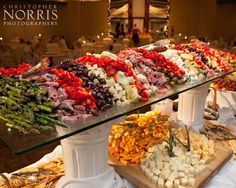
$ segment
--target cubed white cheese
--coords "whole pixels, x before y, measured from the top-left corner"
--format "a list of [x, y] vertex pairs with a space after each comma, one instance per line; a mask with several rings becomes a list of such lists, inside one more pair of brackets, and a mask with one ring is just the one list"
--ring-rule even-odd
[[193, 160], [192, 158], [191, 164], [193, 165], [197, 165], [199, 162], [199, 160], [194, 158]]
[[185, 177], [184, 177], [180, 179], [181, 185], [187, 185], [188, 183], [188, 179]]
[[172, 175], [173, 173], [176, 179], [177, 178], [179, 177], [179, 173], [176, 171], [172, 171]]
[[185, 171], [185, 167], [182, 165], [178, 165], [178, 169], [176, 169], [180, 172], [184, 172]]
[[148, 175], [151, 171], [149, 168], [145, 168], [147, 169], [143, 169], [145, 170], [144, 173], [147, 177]]
[[159, 183], [158, 182], [158, 176], [154, 175], [152, 178], [152, 182], [155, 184]]
[[206, 168], [206, 166], [204, 165], [200, 165], [198, 168], [198, 172], [200, 173], [204, 171]]
[[168, 180], [173, 181], [174, 181], [175, 177], [176, 179], [175, 173], [171, 173], [169, 177], [168, 176]]
[[156, 166], [155, 161], [152, 161], [152, 159], [149, 163], [149, 167], [151, 168], [155, 168]]
[[189, 174], [193, 174], [193, 176], [196, 172], [195, 173], [195, 168], [191, 166], [189, 168]]
[[175, 179], [177, 180], [174, 180], [174, 187], [177, 188], [178, 188], [180, 184], [180, 180], [179, 179]]
[[170, 168], [170, 166], [168, 162], [164, 162], [163, 164], [163, 168], [167, 170], [171, 169]]
[[169, 180], [167, 182], [166, 180], [165, 187], [168, 188], [172, 188], [173, 186], [173, 182]]
[[158, 180], [158, 187], [163, 188], [164, 186], [164, 179], [163, 179], [159, 177]]
[[152, 179], [152, 178], [154, 175], [154, 173], [150, 171], [147, 175], [148, 177], [148, 178]]
[[178, 174], [180, 178], [181, 178], [185, 177], [185, 173], [183, 172], [179, 172]]
[[150, 147], [149, 149], [148, 147], [148, 152], [154, 152], [154, 147]]
[[158, 167], [160, 169], [164, 168], [163, 167], [163, 162], [160, 161], [156, 163], [156, 167]]
[[167, 180], [170, 174], [170, 171], [166, 170], [163, 170], [160, 175], [160, 177], [166, 180], [166, 178]]
[[114, 87], [110, 87], [109, 90], [110, 93], [115, 94], [116, 92], [115, 88]]
[[188, 185], [193, 186], [194, 186], [195, 182], [195, 178], [189, 178]]
[[179, 171], [178, 170], [177, 166], [173, 164], [173, 165], [170, 166], [170, 170], [175, 172]]
[[185, 172], [184, 170], [185, 174], [189, 174], [189, 169], [187, 168], [185, 168]]
[[159, 176], [161, 172], [159, 169], [156, 169], [153, 171], [156, 176]]

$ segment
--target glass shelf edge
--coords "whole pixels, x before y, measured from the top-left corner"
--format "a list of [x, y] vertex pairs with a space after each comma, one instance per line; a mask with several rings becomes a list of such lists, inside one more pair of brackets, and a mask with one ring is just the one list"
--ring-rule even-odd
[[[236, 69], [234, 69], [234, 70], [216, 77], [210, 78], [203, 81], [202, 82], [194, 83], [191, 85], [180, 85], [173, 88], [172, 89], [170, 93], [159, 98], [153, 98], [148, 102], [136, 104], [137, 103], [135, 103], [130, 106], [134, 106], [134, 107], [130, 109], [126, 108], [126, 110], [122, 110], [107, 118], [103, 118], [98, 122], [94, 122], [88, 125], [84, 125], [84, 127], [78, 127], [80, 126], [79, 124], [77, 129], [60, 136], [49, 137], [45, 140], [39, 141], [34, 144], [30, 144], [30, 146], [26, 147], [19, 147], [18, 149], [10, 143], [0, 135], [1, 139], [4, 143], [13, 153], [17, 155], [21, 155], [34, 150], [52, 143], [69, 137], [98, 126], [111, 121], [118, 118], [134, 112], [141, 109], [151, 105], [155, 103], [184, 92], [200, 86], [211, 82], [232, 73], [236, 71]], [[112, 110], [109, 109], [105, 112], [100, 113], [98, 114], [103, 115]], [[121, 110], [118, 108], [123, 108], [115, 106], [113, 110]], [[78, 121], [73, 124], [75, 124], [82, 120], [78, 120]], [[97, 117], [93, 117], [91, 118], [98, 119]], [[20, 141], [18, 146], [20, 146]], [[37, 137], [37, 135], [34, 136]], [[8, 139], [11, 140], [13, 139]]]

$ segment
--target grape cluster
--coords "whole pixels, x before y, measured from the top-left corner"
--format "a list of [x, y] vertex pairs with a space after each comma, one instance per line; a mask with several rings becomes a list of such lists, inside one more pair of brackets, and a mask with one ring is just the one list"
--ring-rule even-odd
[[73, 73], [83, 81], [82, 86], [82, 87], [91, 89], [90, 90], [92, 95], [96, 100], [95, 102], [98, 110], [102, 110], [103, 111], [111, 107], [112, 107], [113, 102], [112, 97], [113, 99], [113, 95], [109, 92], [109, 88], [105, 86], [106, 82], [106, 80], [105, 79], [95, 75], [94, 73], [89, 73], [89, 72], [85, 65], [81, 64], [73, 63], [75, 64], [72, 64], [68, 67], [67, 68], [68, 71]]
[[185, 47], [189, 52], [193, 52], [197, 54], [201, 59], [201, 60], [206, 66], [208, 64], [208, 60], [202, 52], [193, 47], [189, 46], [186, 45]]

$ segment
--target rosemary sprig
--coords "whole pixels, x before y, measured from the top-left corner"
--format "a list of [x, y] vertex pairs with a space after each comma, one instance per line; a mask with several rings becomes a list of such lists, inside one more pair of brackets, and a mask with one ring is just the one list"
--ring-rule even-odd
[[176, 134], [172, 132], [172, 130], [173, 129], [169, 128], [169, 136], [168, 140], [165, 140], [163, 141], [167, 143], [166, 148], [169, 156], [171, 157], [175, 157], [177, 155], [175, 155], [173, 150], [174, 148], [175, 145], [176, 147]]

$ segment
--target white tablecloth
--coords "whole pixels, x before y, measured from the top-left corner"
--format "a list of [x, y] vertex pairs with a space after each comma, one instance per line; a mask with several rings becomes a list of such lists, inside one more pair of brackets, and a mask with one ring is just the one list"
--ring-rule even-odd
[[[209, 188], [218, 188], [216, 187], [223, 188], [235, 188], [236, 186], [236, 161], [230, 160], [217, 174], [213, 179], [209, 181], [209, 183], [204, 187]], [[41, 159], [37, 162], [31, 165], [30, 166], [30, 167], [35, 166], [42, 163], [46, 163], [55, 158], [62, 155], [62, 149], [60, 145], [54, 149], [54, 151], [46, 155]]]

